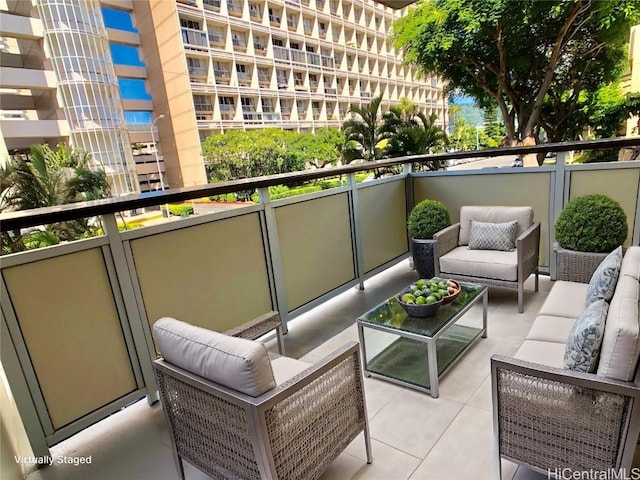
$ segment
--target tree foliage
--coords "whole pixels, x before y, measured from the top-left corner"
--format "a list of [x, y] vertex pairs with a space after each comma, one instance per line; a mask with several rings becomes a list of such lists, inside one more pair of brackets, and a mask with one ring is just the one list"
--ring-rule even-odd
[[333, 128], [320, 128], [314, 133], [300, 133], [289, 148], [297, 150], [306, 163], [316, 168], [324, 168], [329, 165], [335, 165], [340, 159], [345, 140], [343, 134], [339, 129]]
[[346, 164], [354, 160], [374, 161], [384, 157], [386, 141], [390, 138], [391, 134], [386, 128], [383, 122], [383, 113], [381, 108], [382, 96], [376, 96], [368, 104], [362, 105], [350, 105], [349, 112], [353, 117], [343, 122], [342, 129], [345, 136], [345, 144], [343, 155]]
[[[60, 142], [54, 151], [47, 145], [35, 145], [31, 147], [29, 157], [17, 156], [9, 160], [6, 165], [0, 166], [0, 212], [39, 208], [109, 197], [110, 188], [103, 170], [93, 168], [91, 155]], [[9, 253], [26, 249], [56, 244], [62, 241], [70, 241], [93, 235], [99, 227], [88, 219], [79, 219], [45, 226], [41, 229], [25, 233], [16, 230], [2, 234], [2, 253]]]
[[543, 127], [553, 140], [562, 136], [570, 115], [576, 110], [581, 92], [590, 92], [615, 79], [620, 71], [630, 28], [638, 18], [638, 5], [636, 0], [599, 1], [595, 0], [466, 0], [424, 0], [394, 24], [395, 45], [404, 50], [406, 60], [417, 65], [421, 73], [442, 75], [450, 89], [458, 89], [473, 97], [481, 107], [496, 101], [506, 128], [508, 145], [520, 140], [534, 144]]

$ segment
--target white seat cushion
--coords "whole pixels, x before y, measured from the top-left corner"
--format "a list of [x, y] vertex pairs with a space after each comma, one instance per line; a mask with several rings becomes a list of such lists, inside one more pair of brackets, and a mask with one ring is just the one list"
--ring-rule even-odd
[[585, 309], [585, 300], [588, 284], [577, 283], [558, 280], [554, 284], [539, 312], [539, 315], [574, 318], [575, 320]]
[[569, 335], [575, 323], [576, 319], [571, 317], [563, 317], [542, 315], [538, 315], [535, 320], [526, 338], [528, 340], [533, 340], [558, 343], [566, 343]]
[[279, 357], [271, 361], [272, 368], [275, 379], [276, 385], [281, 385], [291, 378], [305, 370], [311, 365], [307, 363], [290, 357]]
[[558, 368], [564, 368], [564, 357], [566, 345], [563, 343], [547, 342], [535, 340], [525, 340], [520, 348], [516, 353], [515, 358], [526, 361], [540, 364]]
[[497, 279], [509, 281], [517, 281], [517, 251], [510, 252], [491, 250], [470, 250], [467, 246], [456, 247], [456, 248], [439, 258], [441, 273], [447, 273], [465, 275]]
[[218, 332], [199, 327], [165, 316], [154, 323], [153, 332], [161, 354], [167, 362], [219, 384], [254, 397], [258, 396], [274, 388], [276, 384], [267, 351], [263, 344], [246, 339], [228, 336]]
[[460, 211], [460, 216], [459, 245], [468, 245], [471, 226], [471, 220], [490, 223], [502, 223], [509, 222], [513, 220], [517, 221], [515, 237], [519, 237], [524, 231], [530, 227], [533, 222], [534, 213], [532, 207], [482, 206], [463, 206]]
[[630, 382], [633, 379], [640, 352], [639, 300], [640, 290], [640, 283], [630, 275], [623, 275], [618, 280], [615, 293], [611, 301], [607, 317], [597, 373], [606, 377]]

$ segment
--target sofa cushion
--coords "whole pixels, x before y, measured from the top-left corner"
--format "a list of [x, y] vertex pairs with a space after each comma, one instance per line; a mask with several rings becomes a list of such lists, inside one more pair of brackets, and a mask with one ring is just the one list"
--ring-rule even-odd
[[581, 283], [557, 280], [554, 284], [539, 312], [539, 315], [555, 316], [572, 318], [576, 319], [585, 309], [584, 300], [588, 285]]
[[558, 368], [564, 368], [564, 361], [565, 343], [546, 342], [535, 340], [525, 340], [515, 355], [515, 358], [526, 361]]
[[630, 246], [626, 251], [622, 260], [620, 272], [619, 276], [628, 275], [634, 278], [638, 281], [640, 281], [640, 246]]
[[266, 349], [263, 344], [246, 339], [230, 336], [186, 323], [165, 316], [154, 323], [153, 331], [159, 350], [166, 361], [170, 363], [209, 380], [254, 397], [258, 396], [274, 388], [276, 384]]
[[562, 317], [556, 316], [538, 315], [535, 320], [528, 333], [526, 339], [565, 344], [576, 321], [576, 317]]
[[281, 356], [272, 360], [271, 365], [273, 370], [273, 374], [275, 378], [276, 385], [280, 385], [296, 375], [307, 369], [311, 365], [307, 363], [290, 357]]
[[510, 222], [500, 223], [489, 223], [472, 220], [468, 249], [489, 250], [512, 251], [515, 247], [515, 234], [517, 223], [515, 220]]
[[595, 371], [599, 357], [607, 313], [609, 305], [604, 299], [599, 299], [590, 304], [575, 322], [567, 340], [564, 359], [566, 368], [576, 371], [585, 372], [589, 373]]
[[610, 304], [601, 350], [601, 355], [597, 373], [606, 377], [630, 382], [633, 379], [640, 351], [639, 303], [640, 283], [633, 276], [625, 275], [618, 279], [615, 293]]
[[482, 206], [463, 206], [460, 211], [460, 216], [459, 245], [468, 245], [472, 220], [490, 223], [505, 223], [513, 220], [517, 220], [517, 224], [515, 238], [519, 237], [524, 231], [530, 227], [533, 222], [534, 213], [531, 207]]
[[587, 307], [591, 303], [599, 299], [603, 299], [606, 301], [610, 301], [614, 294], [622, 260], [622, 247], [618, 247], [609, 254], [605, 258], [596, 269], [593, 273], [587, 289], [586, 303]]
[[517, 251], [508, 252], [489, 250], [471, 250], [465, 246], [456, 248], [439, 258], [440, 270], [443, 275], [446, 273], [498, 279], [502, 280], [513, 281], [517, 281]]

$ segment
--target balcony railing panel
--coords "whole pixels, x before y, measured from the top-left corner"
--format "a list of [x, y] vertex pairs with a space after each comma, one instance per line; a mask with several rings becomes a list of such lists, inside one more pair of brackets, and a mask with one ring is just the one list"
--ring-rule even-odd
[[368, 272], [408, 252], [408, 245], [405, 233], [406, 225], [406, 191], [404, 179], [400, 178], [389, 182], [371, 186], [360, 184], [357, 192], [359, 209], [360, 243], [363, 254], [363, 266], [364, 272]]
[[[255, 212], [131, 240], [131, 249], [148, 321], [150, 326], [159, 318], [170, 314], [187, 322], [218, 331], [224, 331], [273, 309], [259, 214]], [[179, 245], [180, 255], [166, 255], [170, 251], [174, 251]]]
[[532, 172], [527, 170], [515, 174], [517, 169], [506, 170], [496, 169], [476, 171], [475, 174], [455, 175], [435, 175], [423, 176], [418, 173], [414, 181], [414, 195], [415, 203], [428, 198], [442, 201], [448, 208], [452, 223], [459, 221], [460, 206], [469, 205], [517, 205], [532, 206], [535, 216], [535, 220], [541, 223], [540, 266], [549, 266], [550, 243], [549, 238], [549, 215], [553, 191], [552, 170], [544, 167]]
[[[122, 300], [114, 297], [112, 286], [117, 280], [110, 275], [107, 267], [111, 262], [100, 247], [82, 250], [82, 244], [74, 246], [74, 252], [18, 264], [1, 270], [8, 292], [7, 305], [3, 299], [3, 314], [8, 318], [15, 316], [30, 362], [22, 368], [32, 369], [38, 381], [33, 387], [32, 395], [43, 399], [45, 411], [41, 412], [45, 432], [50, 429], [49, 435], [55, 436], [60, 429], [113, 402], [135, 391], [137, 384], [120, 318], [118, 306]], [[33, 257], [33, 251], [23, 257]], [[11, 314], [6, 310], [11, 303]], [[37, 302], [34, 296], [37, 291]]]
[[355, 275], [349, 216], [349, 203], [347, 194], [343, 193], [275, 208], [275, 213], [281, 252], [283, 273], [289, 307], [291, 311], [328, 292], [354, 279]]
[[596, 168], [599, 166], [603, 167], [607, 164], [591, 164], [584, 170], [577, 170], [578, 165], [568, 167], [570, 174], [569, 199], [589, 194], [596, 193], [606, 195], [620, 203], [626, 215], [629, 229], [625, 246], [630, 244], [634, 230], [638, 228], [634, 221], [638, 218], [636, 212], [638, 186], [640, 182], [640, 169], [610, 169], [604, 170]]

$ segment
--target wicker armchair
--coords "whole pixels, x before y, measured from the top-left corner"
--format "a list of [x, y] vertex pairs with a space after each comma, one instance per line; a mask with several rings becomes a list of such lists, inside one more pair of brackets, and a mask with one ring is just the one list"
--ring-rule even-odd
[[316, 364], [308, 366], [294, 359], [269, 355], [274, 366], [278, 360], [302, 365], [303, 370], [288, 379], [263, 393], [254, 396], [204, 378], [163, 359], [156, 360], [154, 364], [162, 405], [169, 428], [174, 459], [181, 479], [185, 479], [182, 461], [185, 460], [214, 479], [268, 479], [309, 480], [318, 478], [359, 433], [364, 431], [367, 462], [371, 464], [371, 450], [358, 343], [351, 342]]
[[[461, 210], [461, 221], [442, 230], [434, 235], [434, 257], [436, 275], [462, 281], [494, 286], [518, 289], [518, 311], [523, 314], [524, 283], [531, 274], [535, 274], [535, 291], [538, 291], [538, 273], [540, 234], [540, 223], [532, 221], [534, 212], [528, 207], [465, 206]], [[489, 252], [496, 258], [492, 260], [482, 258], [484, 250], [475, 250], [471, 259], [467, 246], [467, 240], [463, 239], [462, 230], [466, 228], [465, 234], [468, 240], [470, 220], [497, 223], [516, 219], [520, 216], [515, 244], [516, 257], [513, 261], [507, 252]], [[493, 272], [482, 272], [491, 265], [504, 262], [506, 266], [512, 261], [516, 271], [512, 278], [503, 277]], [[458, 268], [445, 267], [445, 262], [452, 256], [457, 258]], [[470, 267], [461, 266], [460, 258], [468, 258]]]
[[627, 382], [610, 379], [594, 374], [550, 367], [502, 356], [494, 355], [491, 359], [494, 419], [494, 434], [497, 442], [498, 464], [502, 458], [530, 467], [545, 474], [562, 472], [565, 468], [575, 472], [594, 471], [609, 471], [625, 469], [629, 475], [640, 428], [640, 391], [637, 374], [634, 382]]

